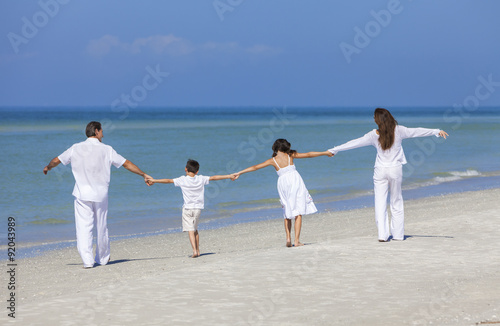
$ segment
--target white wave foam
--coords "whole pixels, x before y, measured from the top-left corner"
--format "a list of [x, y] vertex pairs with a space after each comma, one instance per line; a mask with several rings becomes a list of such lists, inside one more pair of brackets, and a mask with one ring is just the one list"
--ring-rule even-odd
[[442, 176], [438, 176], [432, 179], [431, 184], [440, 184], [440, 183], [456, 181], [466, 178], [473, 177], [478, 177], [483, 175], [480, 172], [476, 170], [469, 169], [465, 171], [451, 171], [446, 173]]
[[452, 171], [448, 173], [451, 174], [451, 175], [459, 177], [468, 177], [479, 176], [483, 175], [478, 171], [469, 169], [465, 171]]
[[436, 177], [429, 183], [432, 184], [437, 184], [441, 183], [448, 182], [456, 181], [462, 179], [462, 177], [458, 176], [450, 176], [448, 177]]
[[437, 185], [439, 184], [461, 180], [466, 178], [477, 177], [483, 176], [483, 174], [476, 170], [470, 169], [464, 171], [452, 171], [444, 173], [439, 176], [437, 176], [432, 179], [425, 182], [419, 183], [410, 184], [405, 187], [406, 190], [429, 186]]

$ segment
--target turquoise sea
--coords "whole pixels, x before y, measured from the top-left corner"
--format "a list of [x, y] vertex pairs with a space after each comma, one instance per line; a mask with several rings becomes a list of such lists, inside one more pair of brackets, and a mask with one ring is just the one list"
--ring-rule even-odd
[[[173, 178], [183, 175], [186, 161], [190, 158], [200, 161], [200, 175], [227, 174], [264, 161], [272, 155], [271, 146], [276, 138], [287, 138], [298, 152], [325, 150], [362, 135], [376, 127], [373, 121], [373, 108], [292, 108], [280, 107], [258, 108], [144, 108], [115, 112], [109, 108], [0, 108], [0, 116], [2, 220], [4, 225], [0, 227], [0, 245], [7, 245], [7, 217], [16, 217], [16, 241], [25, 257], [44, 249], [74, 244], [75, 237], [72, 190], [74, 182], [70, 167], [59, 165], [46, 176], [42, 172], [44, 166], [74, 143], [85, 140], [84, 129], [90, 120], [102, 121], [104, 131], [104, 142], [152, 176], [159, 178]], [[472, 112], [458, 112], [448, 108], [389, 108], [400, 124], [409, 127], [441, 128], [451, 134], [447, 140], [433, 137], [406, 140], [403, 144], [408, 162], [404, 169], [404, 199], [500, 187], [500, 108], [482, 108]], [[112, 239], [143, 236], [180, 231], [181, 190], [171, 185], [146, 186], [140, 177], [125, 170], [112, 167], [108, 224]], [[337, 154], [334, 158], [323, 157], [299, 160], [295, 163], [320, 211], [348, 209], [373, 205], [372, 190], [372, 175], [376, 152], [372, 146]], [[206, 209], [202, 212], [200, 230], [266, 219], [280, 219], [282, 215], [276, 188], [277, 174], [271, 167], [241, 177], [236, 181], [213, 181], [206, 189]], [[307, 228], [307, 216], [303, 223]]]

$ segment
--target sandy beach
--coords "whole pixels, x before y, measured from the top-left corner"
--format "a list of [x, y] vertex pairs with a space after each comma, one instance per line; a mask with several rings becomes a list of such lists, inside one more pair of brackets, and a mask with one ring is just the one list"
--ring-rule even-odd
[[[186, 234], [171, 234], [115, 241], [111, 245], [112, 262], [86, 271], [75, 248], [52, 251], [38, 257], [19, 260], [16, 272], [16, 320], [8, 317], [9, 309], [3, 309], [0, 322], [24, 325], [354, 325], [465, 325], [500, 324], [500, 188], [406, 201], [406, 240], [378, 243], [373, 208], [310, 215], [304, 218], [301, 239], [306, 245], [298, 248], [286, 248], [282, 220], [275, 220], [236, 225], [216, 230], [200, 231], [201, 257], [190, 259], [191, 250]], [[2, 293], [4, 306], [9, 273], [2, 274]]]

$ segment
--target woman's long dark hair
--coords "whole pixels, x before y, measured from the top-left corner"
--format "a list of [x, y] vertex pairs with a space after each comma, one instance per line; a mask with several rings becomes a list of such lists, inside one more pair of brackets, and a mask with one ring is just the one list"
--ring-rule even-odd
[[383, 150], [387, 150], [387, 149], [391, 148], [394, 143], [395, 137], [395, 128], [398, 123], [397, 122], [388, 110], [381, 108], [377, 108], [374, 113], [374, 117], [375, 121], [378, 126], [379, 138], [379, 142]]
[[272, 147], [273, 153], [272, 157], [275, 157], [279, 151], [283, 152], [289, 155], [292, 155], [297, 152], [296, 151], [291, 149], [291, 144], [285, 139], [277, 139], [274, 143]]

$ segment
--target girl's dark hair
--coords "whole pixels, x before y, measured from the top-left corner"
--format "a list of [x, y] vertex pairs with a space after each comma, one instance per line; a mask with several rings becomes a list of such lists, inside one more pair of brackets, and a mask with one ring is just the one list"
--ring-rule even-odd
[[96, 136], [95, 131], [98, 130], [102, 130], [101, 123], [96, 121], [91, 121], [86, 127], [86, 135], [87, 137], [91, 137]]
[[388, 110], [381, 108], [377, 108], [374, 113], [374, 117], [375, 121], [378, 126], [379, 138], [379, 142], [383, 150], [387, 150], [387, 149], [391, 148], [394, 143], [395, 137], [395, 128], [398, 123], [397, 122]]
[[291, 145], [286, 139], [277, 139], [274, 143], [272, 147], [273, 153], [272, 157], [274, 157], [276, 156], [278, 151], [284, 152], [285, 153], [289, 155], [293, 155], [297, 151], [290, 149]]

